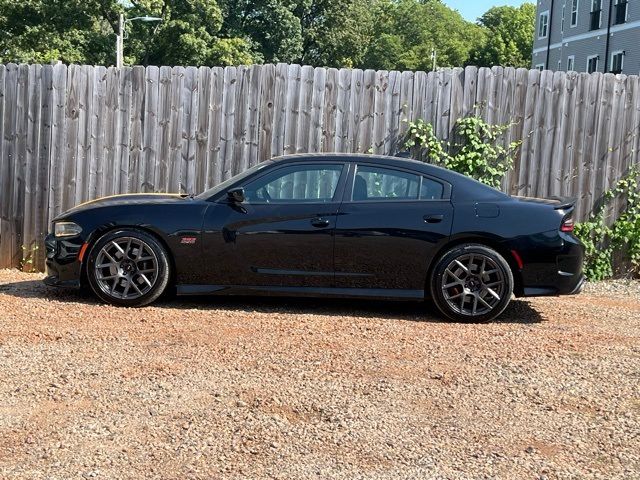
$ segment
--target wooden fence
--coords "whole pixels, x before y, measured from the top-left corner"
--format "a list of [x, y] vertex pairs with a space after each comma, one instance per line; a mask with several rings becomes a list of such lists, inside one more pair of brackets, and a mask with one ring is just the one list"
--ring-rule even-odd
[[53, 217], [70, 207], [96, 197], [125, 192], [200, 192], [266, 158], [298, 152], [369, 152], [394, 155], [401, 146], [407, 120], [421, 118], [432, 122], [439, 137], [447, 139], [457, 118], [475, 113], [493, 124], [512, 124], [503, 141], [523, 140], [515, 168], [504, 181], [504, 189], [510, 193], [535, 196], [566, 195], [579, 197], [578, 214], [583, 219], [604, 191], [634, 162], [639, 162], [640, 83], [638, 76], [593, 75], [508, 68], [450, 69], [429, 73], [316, 68], [285, 64], [241, 67], [126, 67], [121, 69], [89, 66], [0, 64], [0, 267], [17, 266], [32, 259], [38, 270], [44, 265], [43, 237]]

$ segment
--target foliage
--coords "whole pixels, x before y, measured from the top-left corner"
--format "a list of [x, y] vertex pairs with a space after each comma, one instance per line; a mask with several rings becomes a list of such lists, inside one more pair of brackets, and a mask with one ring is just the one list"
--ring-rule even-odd
[[115, 62], [115, 41], [120, 13], [129, 18], [149, 15], [163, 18], [162, 22], [128, 22], [124, 53], [126, 64], [185, 65], [222, 65], [270, 62], [302, 63], [316, 66], [411, 70], [432, 70], [432, 50], [436, 50], [438, 67], [463, 66], [473, 61], [483, 64], [525, 65], [529, 62], [534, 20], [529, 18], [534, 7], [528, 4], [520, 8], [502, 7], [491, 9], [476, 23], [467, 21], [457, 12], [438, 0], [19, 0], [0, 0], [0, 62], [46, 63], [59, 60], [68, 63], [111, 65]]
[[371, 43], [377, 6], [384, 0], [307, 0], [302, 2], [302, 6], [298, 8], [297, 12], [301, 19], [303, 34], [303, 54], [299, 62], [306, 64], [330, 67], [348, 67], [365, 66], [364, 59], [368, 45]]
[[479, 181], [495, 188], [499, 188], [503, 177], [513, 166], [513, 159], [521, 142], [513, 142], [506, 146], [502, 146], [502, 136], [512, 125], [490, 125], [480, 118], [474, 116], [457, 119], [454, 129], [455, 142], [444, 142], [435, 135], [432, 125], [420, 119], [415, 122], [409, 123], [405, 147], [410, 149], [414, 157], [455, 171], [470, 176]]
[[224, 16], [224, 22], [222, 26], [222, 34], [233, 37], [248, 37], [265, 62], [293, 62], [301, 57], [303, 44], [301, 22], [294, 12], [298, 5], [294, 2], [285, 0], [219, 0]]
[[125, 59], [128, 64], [199, 65], [217, 65], [243, 63], [251, 63], [255, 60], [251, 43], [243, 37], [220, 38], [220, 30], [223, 22], [222, 13], [215, 0], [135, 0], [126, 7], [116, 0], [0, 0], [0, 62], [46, 62], [60, 60], [66, 63], [111, 64], [115, 62], [115, 40], [118, 29], [118, 17], [121, 12], [125, 12], [128, 18], [147, 15], [163, 17], [163, 21], [159, 23], [133, 22], [127, 24], [127, 38], [125, 44]]
[[483, 41], [484, 29], [477, 25], [463, 19], [458, 12], [435, 0], [418, 1], [414, 0], [382, 1], [377, 8], [373, 39], [366, 53], [364, 67], [377, 69], [420, 70], [432, 71], [432, 50], [436, 50], [438, 67], [463, 66], [468, 61], [471, 50], [476, 43]]
[[20, 263], [19, 268], [23, 271], [29, 273], [35, 273], [37, 270], [35, 264], [35, 257], [39, 248], [35, 243], [30, 246], [22, 245], [23, 254], [23, 258]]
[[[612, 277], [614, 273], [614, 253], [622, 252], [636, 274], [640, 273], [640, 185], [639, 180], [640, 168], [636, 166], [630, 169], [629, 173], [617, 182], [613, 188], [605, 193], [602, 201], [587, 221], [576, 225], [574, 234], [584, 243], [586, 251], [585, 264], [585, 274], [591, 280], [601, 280]], [[612, 224], [608, 225], [606, 212], [608, 208], [615, 199], [620, 199], [626, 202], [626, 207], [619, 216]]]
[[480, 66], [492, 66], [496, 65], [528, 68], [531, 64], [531, 52], [534, 39], [536, 7], [533, 3], [525, 3], [519, 7], [503, 6], [490, 8], [479, 20], [479, 24], [487, 29], [486, 41], [477, 44], [471, 55], [471, 63]]

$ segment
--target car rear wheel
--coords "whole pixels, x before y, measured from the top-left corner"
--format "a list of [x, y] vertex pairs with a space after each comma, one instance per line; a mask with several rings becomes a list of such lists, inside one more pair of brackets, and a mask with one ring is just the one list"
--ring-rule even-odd
[[136, 230], [119, 230], [106, 234], [97, 241], [90, 250], [87, 263], [87, 277], [92, 290], [102, 301], [121, 306], [139, 307], [152, 303], [163, 293], [168, 284], [170, 276], [170, 269], [167, 252], [161, 244], [152, 236], [144, 232]]
[[494, 319], [501, 314], [510, 302], [514, 284], [512, 272], [506, 260], [495, 250], [478, 244], [464, 244], [456, 247], [442, 255], [434, 269], [431, 282], [431, 296], [440, 313], [453, 320], [467, 322], [486, 322]]

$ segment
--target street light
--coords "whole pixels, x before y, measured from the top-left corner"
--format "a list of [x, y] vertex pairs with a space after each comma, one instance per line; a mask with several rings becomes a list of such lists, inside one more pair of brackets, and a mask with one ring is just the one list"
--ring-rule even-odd
[[125, 29], [125, 23], [135, 21], [152, 22], [159, 22], [163, 19], [159, 17], [141, 16], [128, 19], [125, 19], [124, 14], [120, 14], [119, 19], [119, 34], [117, 35], [116, 46], [116, 67], [120, 68], [123, 67], [123, 52]]

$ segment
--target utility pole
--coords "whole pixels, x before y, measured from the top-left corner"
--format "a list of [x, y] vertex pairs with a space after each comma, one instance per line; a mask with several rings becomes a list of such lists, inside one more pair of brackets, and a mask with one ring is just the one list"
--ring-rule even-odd
[[127, 22], [137, 21], [150, 22], [161, 22], [162, 18], [158, 17], [144, 16], [137, 17], [129, 19], [125, 19], [124, 14], [120, 13], [119, 18], [118, 33], [116, 41], [116, 68], [122, 68], [124, 64], [123, 52], [124, 46], [125, 31], [125, 27]]
[[431, 56], [432, 62], [432, 71], [436, 71], [437, 63], [437, 52], [435, 48], [434, 49], [433, 47]]
[[125, 21], [124, 14], [121, 13], [119, 16], [119, 26], [118, 33], [116, 41], [116, 68], [123, 68], [123, 47], [124, 39]]

